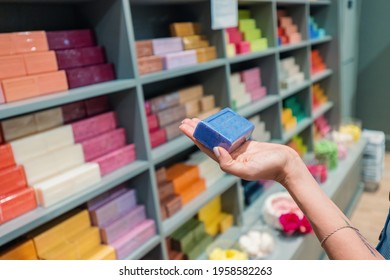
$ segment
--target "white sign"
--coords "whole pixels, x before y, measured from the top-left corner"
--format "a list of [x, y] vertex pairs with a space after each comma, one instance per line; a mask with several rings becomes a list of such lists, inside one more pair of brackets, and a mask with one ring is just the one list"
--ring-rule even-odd
[[237, 26], [238, 18], [238, 4], [237, 0], [211, 0], [211, 15], [212, 29], [220, 29]]

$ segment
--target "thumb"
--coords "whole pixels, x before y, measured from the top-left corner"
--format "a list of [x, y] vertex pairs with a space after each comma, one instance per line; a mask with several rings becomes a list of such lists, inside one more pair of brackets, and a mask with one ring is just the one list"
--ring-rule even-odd
[[241, 163], [234, 160], [227, 150], [221, 147], [215, 147], [213, 150], [216, 157], [222, 170], [225, 172], [238, 176], [239, 176], [241, 172], [240, 171], [242, 168]]

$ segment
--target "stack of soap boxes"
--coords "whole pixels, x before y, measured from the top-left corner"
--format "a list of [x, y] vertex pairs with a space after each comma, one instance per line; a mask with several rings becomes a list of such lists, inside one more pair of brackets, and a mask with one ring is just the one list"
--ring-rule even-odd
[[302, 71], [299, 64], [296, 61], [294, 57], [289, 57], [287, 58], [281, 59], [280, 64], [280, 74], [279, 72], [280, 80], [280, 85], [282, 89], [290, 89], [295, 87], [304, 82], [305, 78], [305, 74]]
[[317, 83], [312, 86], [312, 108], [315, 109], [324, 104], [329, 101], [328, 100], [328, 99], [323, 88], [321, 88], [320, 84]]
[[277, 18], [278, 26], [278, 44], [280, 45], [293, 44], [298, 43], [302, 41], [302, 36], [297, 25], [293, 23], [293, 21], [292, 17], [289, 17], [287, 11], [283, 9], [278, 9], [277, 13], [278, 19]]
[[141, 75], [156, 72], [163, 70], [168, 70], [188, 66], [214, 59], [216, 58], [216, 51], [215, 47], [210, 47], [206, 38], [200, 34], [199, 25], [195, 23], [187, 22], [181, 23], [173, 23], [170, 27], [171, 35], [175, 37], [137, 41], [136, 46], [138, 70]]
[[318, 50], [312, 50], [311, 53], [311, 74], [313, 75], [321, 72], [325, 70], [326, 70], [326, 65], [323, 60], [323, 59]]
[[101, 240], [99, 232], [99, 228], [91, 225], [89, 214], [87, 210], [75, 210], [62, 217], [61, 217], [42, 227], [29, 234], [33, 239], [37, 254], [40, 259], [47, 260], [115, 260], [115, 251], [113, 247], [101, 244]]
[[255, 67], [236, 73], [232, 73], [230, 79], [230, 83], [232, 98], [232, 107], [236, 110], [244, 106], [249, 104], [253, 101], [256, 101], [266, 96], [267, 92], [267, 88], [262, 85], [261, 73], [261, 69], [259, 67]]
[[326, 165], [329, 170], [333, 170], [333, 169], [337, 168], [338, 162], [338, 146], [336, 143], [329, 140], [324, 139], [322, 140], [316, 141], [314, 147], [314, 151], [316, 159], [321, 163]]
[[331, 129], [331, 127], [328, 122], [325, 116], [319, 116], [314, 122], [314, 137], [315, 139], [319, 139], [323, 138], [330, 133]]
[[310, 39], [320, 39], [325, 37], [326, 35], [325, 29], [323, 28], [319, 28], [318, 25], [315, 20], [314, 17], [311, 16], [309, 19], [309, 29]]
[[182, 201], [181, 196], [177, 195], [174, 190], [173, 181], [168, 181], [166, 173], [166, 169], [163, 167], [156, 170], [156, 179], [158, 187], [158, 191], [160, 206], [160, 211], [162, 219], [164, 220], [169, 217], [171, 217], [176, 213], [182, 208]]
[[23, 166], [19, 165], [15, 162], [11, 145], [7, 144], [0, 146], [0, 225], [10, 220], [19, 216], [36, 208], [37, 205], [34, 190], [33, 188], [29, 187]]
[[287, 145], [293, 149], [302, 157], [307, 153], [308, 149], [308, 148], [304, 143], [303, 139], [301, 136], [295, 135], [292, 139]]
[[145, 109], [152, 149], [175, 138], [181, 134], [179, 127], [183, 119], [187, 117], [191, 118], [196, 117], [203, 119], [219, 110], [219, 108], [215, 108], [215, 99], [213, 95], [204, 96], [204, 90], [202, 85], [196, 85], [181, 89], [175, 92], [163, 95], [150, 99], [145, 102]]
[[199, 221], [203, 222], [205, 228], [205, 232], [211, 236], [215, 236], [220, 233], [222, 233], [229, 229], [233, 224], [234, 220], [233, 215], [223, 212], [222, 211], [222, 202], [221, 196], [217, 196], [214, 198], [199, 210], [197, 217]]
[[167, 241], [167, 245], [170, 259], [177, 259], [179, 258], [184, 259], [184, 254], [188, 260], [194, 260], [198, 258], [201, 254], [205, 252], [206, 248], [211, 244], [213, 240], [211, 236], [206, 233], [204, 224], [200, 221], [193, 218], [188, 221], [173, 233]]
[[215, 46], [209, 46], [209, 42], [205, 36], [201, 35], [200, 31], [200, 27], [198, 23], [188, 22], [183, 22], [179, 23], [174, 23], [170, 25], [171, 36], [177, 37], [181, 37], [183, 45], [184, 50], [196, 50], [197, 62], [200, 63], [216, 59], [217, 55], [216, 48]]
[[46, 32], [49, 46], [49, 49], [55, 50], [59, 69], [65, 70], [69, 87], [70, 89], [108, 81], [115, 79], [115, 75], [113, 65], [106, 63], [105, 51], [103, 47], [96, 45], [95, 37], [92, 30], [88, 29], [83, 29], [81, 30], [55, 31]]
[[252, 139], [261, 142], [268, 142], [271, 140], [271, 136], [270, 132], [266, 130], [266, 126], [264, 122], [260, 120], [260, 115], [256, 115], [256, 116], [250, 118], [249, 121], [253, 123], [255, 127], [253, 132], [252, 133]]
[[91, 218], [92, 224], [100, 229], [101, 238], [104, 244], [111, 246], [115, 249], [117, 259], [123, 259], [130, 255], [135, 250], [156, 234], [156, 228], [154, 220], [147, 219], [144, 205], [137, 205], [136, 191], [125, 186], [121, 185], [95, 198], [87, 203], [88, 210]]
[[226, 34], [227, 42], [226, 46], [227, 52], [227, 56], [230, 57], [234, 56], [237, 54], [242, 54], [252, 52], [257, 52], [262, 51], [268, 48], [268, 42], [267, 38], [262, 38], [262, 33], [261, 29], [256, 27], [256, 20], [252, 18], [249, 10], [239, 10], [239, 18], [238, 27], [232, 27], [226, 29]]
[[37, 254], [33, 240], [29, 239], [27, 239], [19, 242], [6, 249], [2, 250], [0, 253], [0, 260], [38, 260], [38, 258]]
[[167, 168], [166, 173], [166, 180], [172, 182], [173, 186], [173, 193], [181, 197], [182, 204], [184, 205], [188, 203], [196, 197], [206, 189], [206, 181], [200, 177], [200, 171], [198, 166], [185, 164], [186, 163], [177, 163]]
[[7, 120], [1, 122], [1, 129], [5, 141], [11, 141], [3, 147], [10, 147], [16, 163], [23, 166], [28, 184], [35, 189], [37, 200], [41, 206], [48, 207], [88, 188], [100, 181], [101, 177], [135, 160], [136, 156], [134, 144], [126, 145], [125, 129], [117, 128], [117, 120], [115, 112], [107, 112], [109, 108], [107, 97], [103, 96], [79, 102], [72, 103], [59, 107], [38, 112]]
[[283, 126], [285, 130], [289, 130], [293, 128], [297, 125], [297, 123], [306, 118], [306, 114], [303, 107], [302, 106], [295, 95], [283, 101], [282, 122]]
[[45, 31], [33, 31], [31, 32], [26, 32], [4, 33], [0, 34], [0, 103], [16, 101], [67, 90], [68, 86], [65, 71], [59, 71], [54, 50], [50, 51]]
[[0, 34], [0, 103], [16, 101], [67, 90], [69, 88], [73, 88], [107, 81], [115, 78], [113, 67], [111, 64], [105, 64], [105, 58], [104, 49], [95, 45], [95, 40], [92, 30], [86, 29], [81, 30], [61, 31], [49, 31], [51, 32], [40, 31], [5, 33]]

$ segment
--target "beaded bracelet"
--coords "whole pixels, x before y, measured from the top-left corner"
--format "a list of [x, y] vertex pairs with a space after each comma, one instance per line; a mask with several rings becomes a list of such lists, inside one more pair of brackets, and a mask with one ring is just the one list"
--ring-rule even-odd
[[357, 232], [358, 232], [360, 231], [356, 228], [352, 226], [348, 225], [344, 226], [343, 226], [335, 230], [323, 238], [321, 242], [320, 241], [321, 247], [323, 247], [323, 243], [331, 236], [337, 232], [343, 229], [349, 228], [355, 230]]

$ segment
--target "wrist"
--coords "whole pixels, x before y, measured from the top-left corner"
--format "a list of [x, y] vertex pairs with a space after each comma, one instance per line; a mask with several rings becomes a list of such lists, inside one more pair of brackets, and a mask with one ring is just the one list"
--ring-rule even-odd
[[298, 183], [300, 179], [308, 173], [307, 167], [303, 161], [300, 156], [296, 151], [289, 147], [287, 147], [287, 159], [285, 164], [283, 168], [282, 168], [280, 181], [278, 180], [280, 184], [281, 184], [288, 190]]

